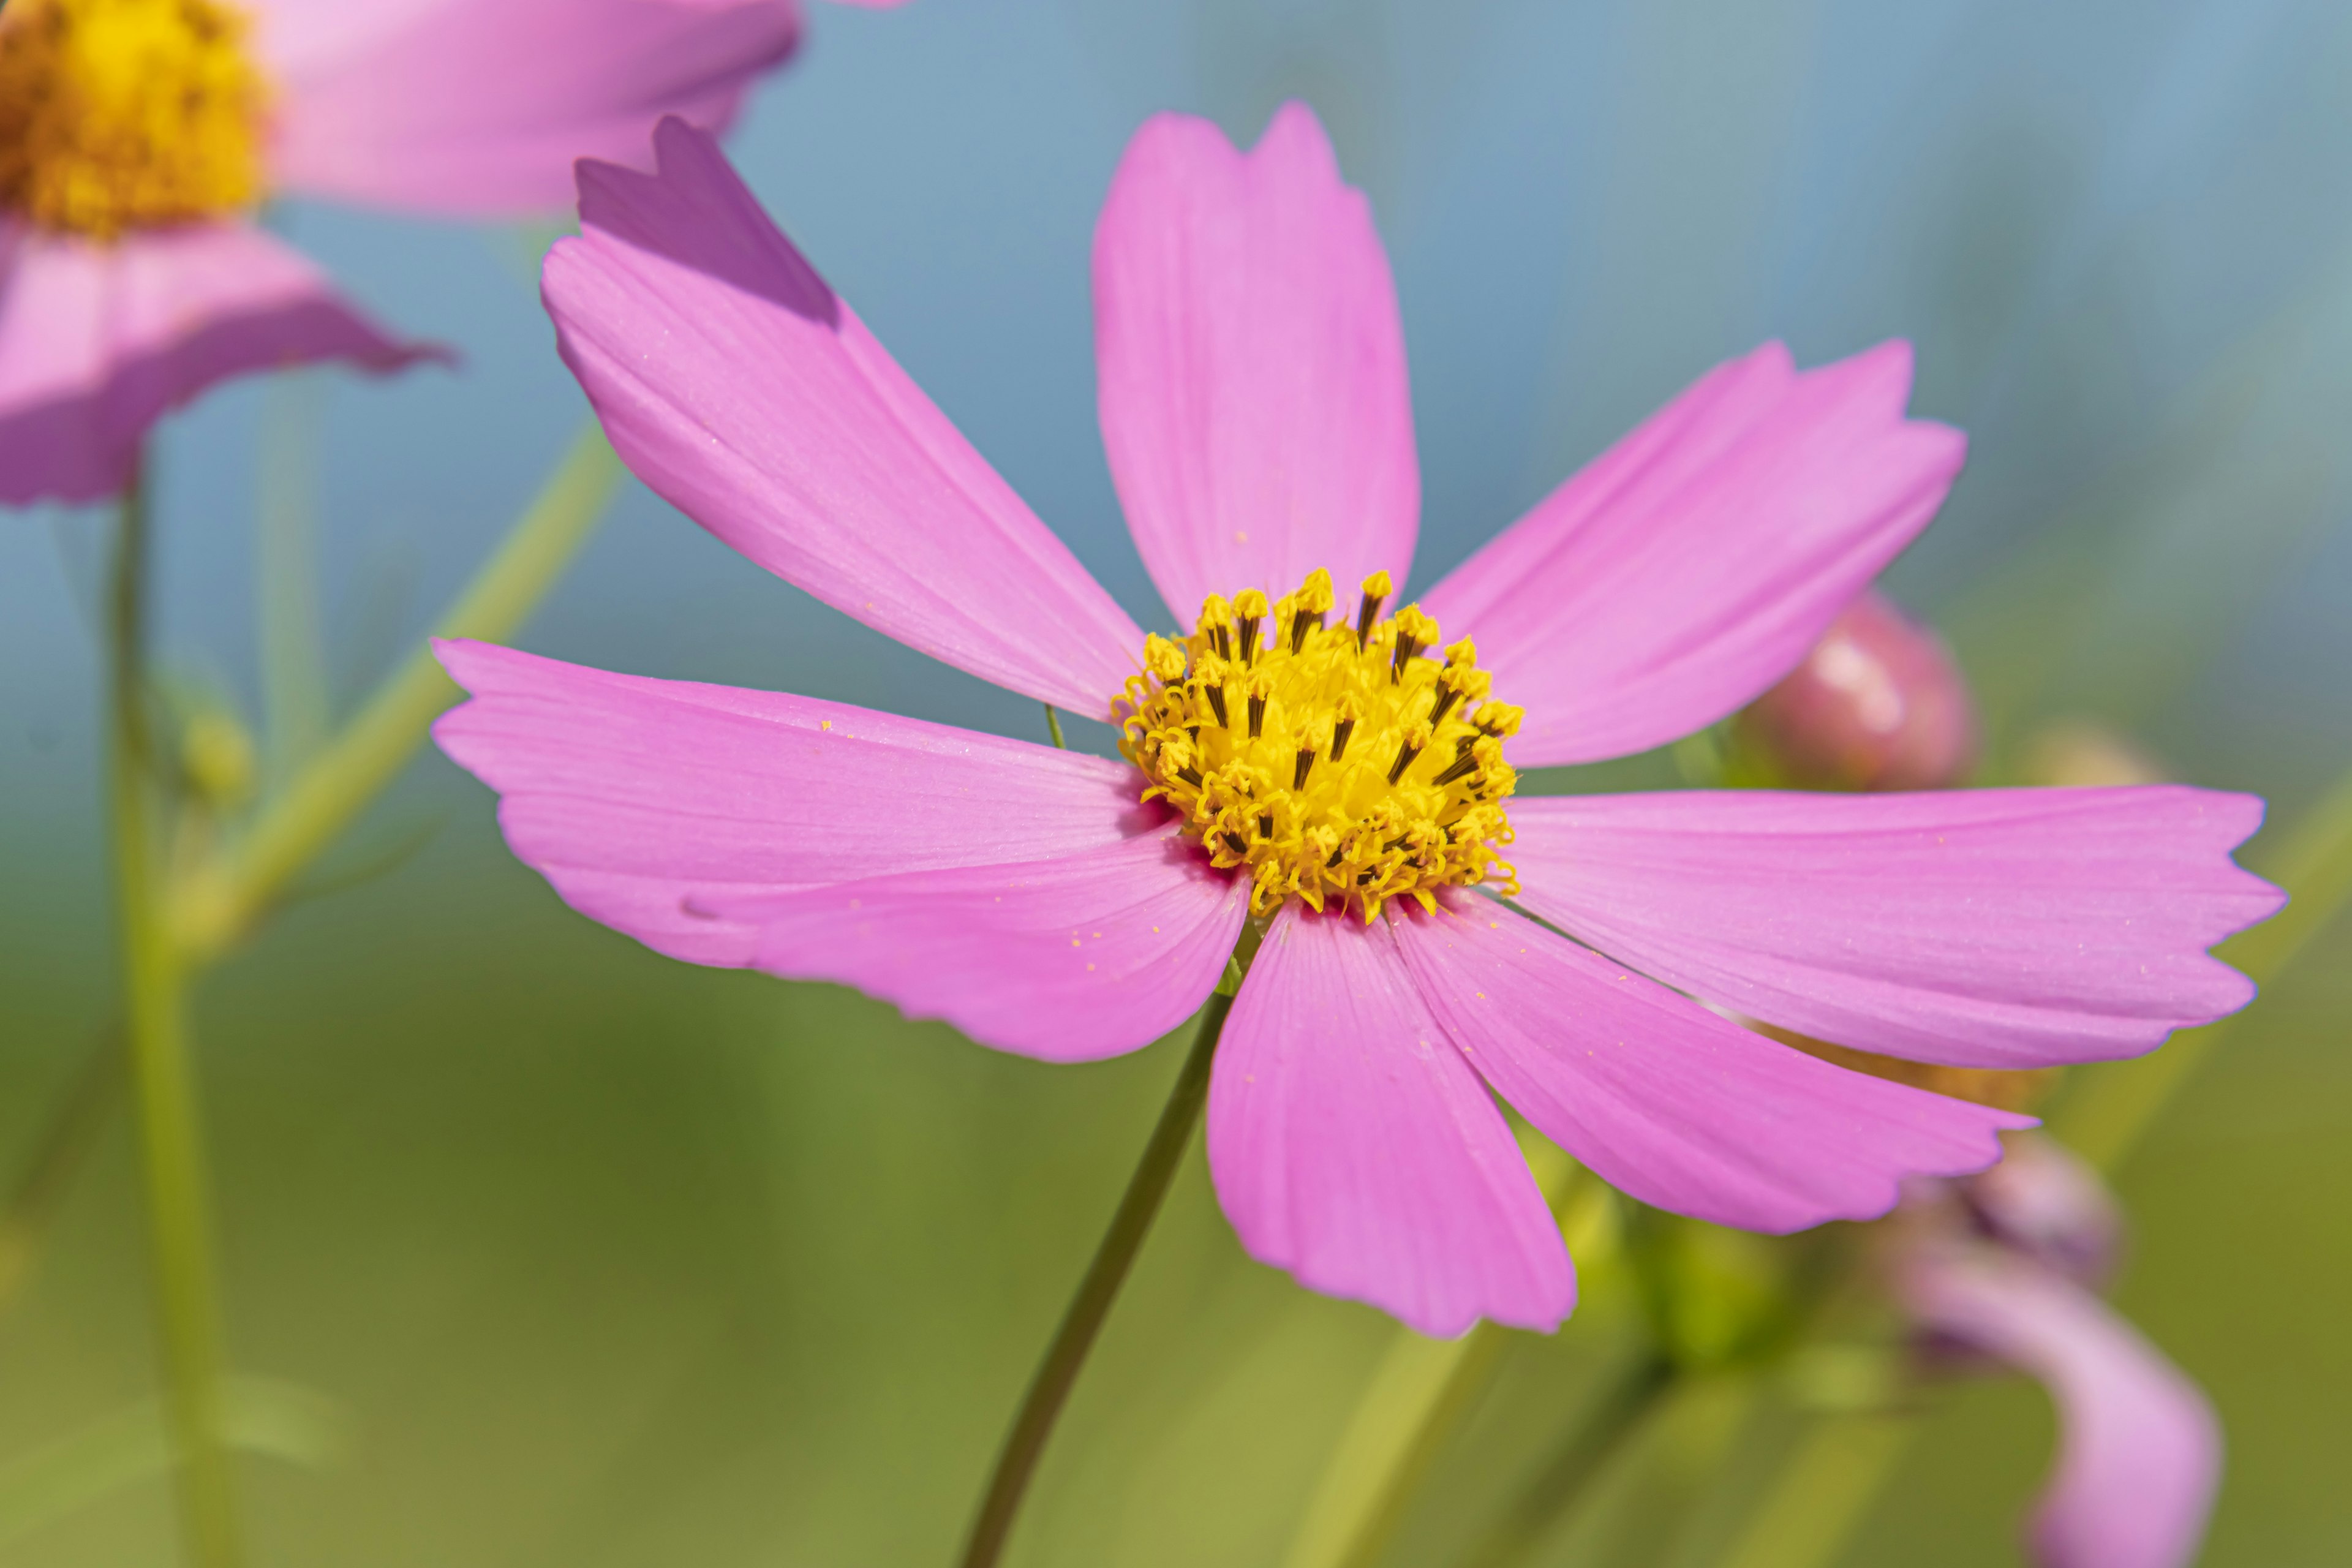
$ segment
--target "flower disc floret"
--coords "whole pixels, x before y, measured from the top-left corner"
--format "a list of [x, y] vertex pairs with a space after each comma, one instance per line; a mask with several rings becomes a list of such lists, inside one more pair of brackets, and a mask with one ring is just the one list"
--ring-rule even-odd
[[261, 198], [265, 83], [246, 48], [247, 18], [216, 0], [12, 0], [0, 18], [0, 206], [42, 228], [110, 241], [129, 230], [205, 220], [250, 207]]
[[1392, 585], [1384, 572], [1365, 580], [1354, 616], [1332, 625], [1333, 580], [1318, 569], [1295, 592], [1271, 604], [1260, 590], [1208, 599], [1189, 638], [1147, 638], [1144, 672], [1129, 679], [1120, 708], [1122, 752], [1148, 775], [1144, 797], [1170, 802], [1215, 865], [1251, 876], [1253, 913], [1265, 915], [1294, 896], [1312, 908], [1355, 907], [1369, 922], [1388, 900], [1410, 897], [1433, 910], [1437, 888], [1496, 881], [1516, 893], [1515, 873], [1498, 856], [1512, 836], [1502, 805], [1516, 785], [1501, 743], [1519, 727], [1522, 710], [1489, 698], [1491, 680], [1466, 638], [1431, 657], [1441, 640], [1438, 624], [1413, 605], [1381, 617]]

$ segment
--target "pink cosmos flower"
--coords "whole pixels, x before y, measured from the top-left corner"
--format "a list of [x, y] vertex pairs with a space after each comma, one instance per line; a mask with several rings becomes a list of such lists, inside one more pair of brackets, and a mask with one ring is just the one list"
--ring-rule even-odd
[[2182, 1568], [2197, 1556], [2220, 1477], [2222, 1445], [2219, 1422], [2203, 1393], [2095, 1294], [2111, 1270], [2120, 1223], [2112, 1196], [2092, 1169], [2047, 1138], [2016, 1142], [2002, 1165], [1950, 1191], [1921, 1191], [1910, 1205], [1918, 1233], [1900, 1266], [1897, 1286], [1916, 1318], [1941, 1339], [1997, 1358], [2043, 1383], [2059, 1407], [2060, 1457], [2027, 1532], [2032, 1556], [2043, 1568]]
[[1882, 1053], [2011, 1067], [2133, 1054], [2247, 1001], [2251, 985], [2202, 950], [2279, 901], [2228, 857], [2259, 820], [2258, 801], [2177, 787], [1846, 797], [1755, 793], [1511, 800], [1513, 770], [1640, 752], [1725, 716], [1781, 677], [1935, 510], [1962, 460], [1956, 431], [1904, 418], [1911, 358], [1901, 343], [1804, 373], [1775, 344], [1713, 371], [1408, 608], [1382, 614], [1414, 548], [1419, 491], [1402, 334], [1384, 250], [1312, 113], [1291, 105], [1246, 155], [1204, 121], [1163, 115], [1138, 133], [1115, 179], [1094, 249], [1101, 422], [1117, 485], [1144, 563], [1173, 610], [1202, 606], [1189, 637], [1148, 639], [924, 395], [763, 214], [707, 133], [665, 121], [654, 175], [583, 163], [581, 237], [555, 247], [543, 283], [562, 352], [634, 471], [737, 551], [869, 626], [1020, 693], [1121, 725], [1118, 762], [795, 696], [610, 674], [472, 642], [440, 645], [445, 666], [473, 696], [436, 727], [444, 749], [499, 791], [508, 842], [576, 909], [679, 959], [850, 984], [1000, 1048], [1061, 1062], [1107, 1058], [1154, 1041], [1201, 1006], [1252, 922], [1264, 932], [1213, 1059], [1207, 1146], [1220, 1199], [1248, 1251], [1318, 1290], [1372, 1302], [1427, 1333], [1455, 1334], [1478, 1318], [1549, 1329], [1572, 1309], [1572, 1267], [1494, 1095], [1627, 1194], [1708, 1220], [1775, 1232], [1886, 1211], [1905, 1174], [1979, 1170], [2023, 1118], [1844, 1070], [1737, 1026], [1691, 997]]
[[313, 263], [248, 221], [253, 207], [273, 194], [323, 195], [420, 214], [479, 216], [557, 209], [569, 200], [574, 157], [632, 155], [664, 111], [718, 125], [731, 120], [751, 79], [791, 52], [800, 27], [797, 0], [12, 0], [0, 22], [0, 502], [95, 500], [122, 489], [142, 434], [165, 411], [226, 376], [299, 363], [338, 359], [383, 373], [439, 352], [393, 339], [338, 293]]

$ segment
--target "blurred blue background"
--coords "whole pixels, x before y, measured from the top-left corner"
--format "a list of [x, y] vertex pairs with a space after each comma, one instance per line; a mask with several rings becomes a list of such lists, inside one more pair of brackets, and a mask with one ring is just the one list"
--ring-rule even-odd
[[[2096, 720], [2195, 783], [2262, 791], [2288, 822], [2352, 759], [2352, 10], [2330, 0], [1916, 1], [1044, 4], [922, 0], [892, 14], [814, 7], [808, 47], [760, 96], [731, 145], [761, 199], [920, 384], [1140, 619], [1164, 622], [1121, 523], [1094, 426], [1087, 247], [1124, 139], [1155, 110], [1205, 112], [1246, 142], [1288, 96], [1320, 111], [1392, 252], [1412, 366], [1426, 506], [1415, 586], [1425, 584], [1691, 377], [1771, 336], [1812, 363], [1902, 335], [1920, 352], [1915, 410], [1968, 428], [1972, 460], [1948, 507], [1889, 585], [1955, 638], [2007, 756], [2053, 719]], [[944, 1562], [1003, 1418], [1174, 1068], [1167, 1051], [1081, 1070], [1011, 1062], [845, 994], [670, 966], [569, 914], [496, 844], [488, 793], [429, 754], [327, 867], [430, 838], [390, 873], [298, 906], [207, 984], [199, 1005], [236, 1361], [328, 1398], [349, 1441], [315, 1463], [249, 1462], [264, 1562], [455, 1564]], [[222, 390], [168, 425], [162, 445], [162, 649], [181, 679], [257, 715], [254, 528], [267, 475], [318, 470], [319, 574], [338, 701], [364, 691], [487, 552], [584, 416], [534, 295], [538, 237], [295, 206], [276, 220], [389, 323], [457, 345], [464, 365], [380, 384], [326, 372]], [[2352, 1561], [2352, 1358], [2339, 1332], [2352, 1232], [2351, 967], [2338, 930], [2277, 989], [2123, 1174], [2141, 1239], [2122, 1300], [2221, 1403], [2234, 1458], [2209, 1561], [2275, 1566]], [[1046, 1471], [1016, 1562], [1271, 1563], [1388, 1328], [1366, 1310], [1307, 1299], [1238, 1256], [1195, 1156]], [[0, 1152], [21, 1159], [111, 1003], [91, 618], [105, 530], [96, 513], [0, 517]], [[536, 651], [641, 673], [784, 688], [1036, 738], [1035, 708], [903, 650], [749, 566], [634, 485], [521, 640]], [[168, 1562], [169, 1494], [158, 1480], [12, 1526], [7, 1478], [153, 1386], [131, 1152], [117, 1124], [72, 1193], [0, 1348], [0, 1562]], [[1950, 1405], [1843, 1562], [2001, 1562], [2050, 1437], [2037, 1394], [1990, 1384]], [[1508, 1438], [1581, 1374], [1570, 1338], [1523, 1347], [1431, 1507], [1492, 1497], [1517, 1462]]]

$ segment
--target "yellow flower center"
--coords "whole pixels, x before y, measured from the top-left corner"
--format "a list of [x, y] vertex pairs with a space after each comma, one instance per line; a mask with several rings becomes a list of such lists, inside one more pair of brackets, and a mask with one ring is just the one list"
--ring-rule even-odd
[[262, 121], [267, 85], [245, 50], [246, 18], [216, 0], [9, 0], [0, 16], [0, 207], [42, 227], [110, 241], [128, 230], [210, 218], [253, 205], [262, 195]]
[[1514, 792], [1515, 773], [1502, 759], [1502, 740], [1517, 731], [1523, 710], [1488, 699], [1492, 678], [1476, 668], [1475, 648], [1466, 638], [1431, 658], [1440, 628], [1414, 605], [1381, 618], [1391, 584], [1385, 573], [1366, 580], [1353, 623], [1326, 625], [1334, 596], [1329, 573], [1317, 570], [1297, 591], [1271, 605], [1258, 589], [1206, 601], [1194, 633], [1181, 642], [1149, 637], [1143, 673], [1130, 679], [1120, 704], [1121, 752], [1149, 776], [1144, 798], [1164, 798], [1186, 816], [1187, 828], [1220, 868], [1249, 869], [1253, 913], [1265, 915], [1293, 895], [1317, 910], [1352, 903], [1369, 922], [1386, 900], [1409, 896], [1433, 909], [1435, 889], [1496, 879], [1516, 893], [1515, 872], [1497, 857], [1513, 835], [1500, 803]]

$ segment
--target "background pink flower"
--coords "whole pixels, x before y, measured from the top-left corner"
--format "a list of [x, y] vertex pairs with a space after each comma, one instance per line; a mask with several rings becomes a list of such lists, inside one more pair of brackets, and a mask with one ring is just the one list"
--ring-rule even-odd
[[2122, 1221], [2114, 1200], [2094, 1170], [2050, 1139], [2018, 1140], [2001, 1166], [1944, 1191], [1923, 1190], [1906, 1212], [1916, 1232], [1896, 1269], [1898, 1292], [1917, 1321], [1940, 1342], [1991, 1356], [2041, 1381], [2058, 1407], [2059, 1458], [2029, 1526], [2029, 1551], [2042, 1568], [2181, 1568], [2199, 1553], [2221, 1476], [2223, 1444], [2220, 1423], [2203, 1393], [2096, 1293], [2111, 1274]]
[[[2163, 788], [1868, 797], [1677, 795], [1512, 803], [1521, 903], [1576, 940], [1451, 884], [1366, 912], [1278, 905], [1226, 1026], [1209, 1096], [1209, 1157], [1222, 1201], [1247, 1248], [1318, 1289], [1372, 1301], [1429, 1333], [1457, 1333], [1477, 1318], [1549, 1328], [1574, 1302], [1570, 1260], [1489, 1089], [1583, 1162], [1644, 1202], [1770, 1231], [1885, 1212], [1904, 1174], [1981, 1169], [2021, 1118], [1838, 1068], [1737, 1026], [1677, 991], [1875, 1052], [2020, 1066], [2132, 1053], [2244, 1004], [2251, 988], [2202, 950], [2276, 906], [2276, 894], [2228, 859], [2260, 816], [2252, 799]], [[1066, 1061], [1136, 1049], [1181, 1022], [1209, 994], [1249, 913], [1250, 880], [1207, 863], [1196, 825], [1129, 765], [795, 697], [612, 675], [477, 644], [443, 644], [444, 663], [474, 697], [436, 728], [445, 750], [499, 790], [508, 841], [577, 909], [680, 958], [853, 984], [1005, 1049]], [[1145, 658], [1144, 637], [769, 222], [707, 134], [671, 120], [657, 131], [658, 174], [583, 166], [581, 238], [558, 245], [544, 279], [562, 348], [625, 458], [653, 488], [747, 556], [870, 626], [1016, 691], [1105, 718]], [[1203, 122], [1163, 115], [1136, 136], [1107, 204], [1095, 250], [1103, 428], [1145, 563], [1180, 618], [1200, 595], [1293, 586], [1276, 573], [1407, 573], [1419, 504], [1402, 349], [1384, 253], [1311, 113], [1291, 105], [1246, 156]], [[1932, 514], [1959, 466], [1958, 433], [1904, 418], [1911, 360], [1900, 343], [1801, 374], [1777, 344], [1712, 372], [1435, 587], [1423, 604], [1525, 711], [1509, 759], [1539, 766], [1638, 751], [1719, 719], [1777, 680]], [[1402, 648], [1398, 680], [1434, 679]]]
[[[259, 141], [263, 195], [325, 195], [426, 215], [479, 217], [559, 209], [569, 200], [574, 158], [635, 156], [656, 118], [672, 111], [717, 127], [730, 121], [752, 79], [790, 54], [801, 29], [798, 0], [227, 0], [217, 10], [247, 22], [243, 46], [264, 89]], [[102, 236], [47, 228], [0, 205], [0, 501], [90, 500], [121, 489], [143, 433], [163, 413], [219, 380], [252, 371], [331, 358], [385, 372], [440, 352], [394, 338], [341, 296], [318, 268], [231, 209]], [[8, 7], [12, 26], [42, 8], [30, 2]], [[56, 0], [66, 9], [90, 9], [89, 0]]]

